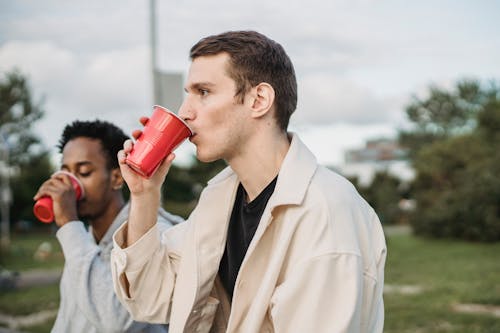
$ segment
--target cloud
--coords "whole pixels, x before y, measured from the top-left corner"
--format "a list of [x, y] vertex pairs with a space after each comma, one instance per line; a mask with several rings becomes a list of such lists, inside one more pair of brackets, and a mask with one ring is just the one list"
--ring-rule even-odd
[[[494, 42], [499, 25], [496, 13], [500, 9], [497, 3], [481, 4], [446, 0], [438, 3], [426, 0], [411, 3], [392, 1], [358, 0], [309, 0], [306, 5], [298, 0], [276, 1], [255, 0], [234, 5], [233, 1], [221, 0], [216, 3], [185, 0], [174, 5], [157, 0], [158, 65], [160, 69], [186, 72], [189, 63], [188, 52], [193, 43], [207, 35], [233, 29], [249, 29], [261, 31], [284, 46], [295, 65], [299, 87], [299, 107], [290, 124], [296, 126], [349, 126], [357, 125], [363, 132], [366, 128], [395, 127], [404, 122], [404, 107], [411, 95], [425, 90], [433, 82], [453, 82], [465, 75], [476, 75], [480, 78], [490, 78], [500, 75], [500, 47]], [[80, 3], [49, 0], [41, 2], [0, 0], [0, 68], [2, 72], [16, 66], [28, 75], [36, 96], [46, 96], [47, 117], [38, 125], [50, 146], [68, 120], [98, 117], [115, 122], [127, 131], [136, 127], [138, 116], [149, 113], [151, 102], [151, 80], [149, 76], [149, 3], [137, 0], [125, 0], [120, 3], [90, 0], [83, 7]], [[317, 132], [329, 135], [331, 128]]]
[[356, 123], [360, 124], [379, 123], [399, 121], [404, 98], [392, 96], [393, 97], [381, 97], [376, 95], [368, 88], [355, 83], [343, 78], [338, 78], [334, 75], [322, 74], [316, 74], [314, 75], [309, 75], [299, 78], [299, 96], [298, 109], [292, 120], [293, 123], [306, 123], [315, 124], [336, 123], [340, 122], [345, 123]]
[[137, 119], [141, 116], [149, 113], [151, 102], [150, 90], [151, 84], [148, 70], [147, 57], [148, 51], [142, 47], [106, 52], [97, 55], [88, 60], [79, 58], [77, 53], [48, 41], [26, 42], [12, 41], [0, 46], [0, 71], [4, 72], [17, 68], [23, 73], [27, 74], [35, 96], [35, 100], [39, 100], [44, 96], [44, 108], [47, 114], [36, 126], [49, 146], [53, 146], [57, 141], [58, 136], [65, 124], [76, 119], [93, 119], [97, 118], [112, 121], [129, 131], [138, 125]]
[[78, 70], [78, 61], [75, 55], [67, 50], [57, 47], [53, 42], [47, 41], [24, 42], [20, 41], [12, 41], [6, 43], [0, 47], [0, 70], [4, 72], [14, 68], [18, 68], [24, 72], [32, 81], [35, 86], [44, 87], [48, 89], [55, 88], [61, 89], [66, 92], [64, 83], [69, 79], [71, 74]]
[[6, 9], [0, 21], [0, 29], [3, 33], [0, 37], [0, 42], [7, 40], [22, 40], [26, 41], [49, 40], [56, 41], [61, 47], [79, 51], [79, 56], [92, 55], [93, 52], [102, 52], [107, 50], [125, 47], [135, 44], [145, 43], [144, 36], [147, 36], [149, 30], [148, 21], [149, 16], [148, 11], [149, 7], [144, 1], [126, 0], [119, 3], [106, 1], [87, 0], [84, 6], [79, 3], [63, 2], [56, 0], [46, 0], [41, 3], [25, 0], [20, 0], [13, 2], [6, 0], [0, 0], [0, 8]]
[[96, 56], [87, 64], [83, 70], [81, 81], [77, 82], [78, 94], [75, 98], [84, 102], [85, 108], [89, 110], [99, 110], [103, 113], [108, 111], [119, 112], [124, 109], [137, 109], [144, 105], [149, 98], [149, 93], [151, 86], [149, 71], [149, 65], [147, 61], [148, 50], [142, 47], [135, 48], [103, 53]]
[[148, 50], [142, 47], [138, 47], [101, 53], [87, 60], [78, 57], [77, 53], [60, 47], [51, 42], [13, 42], [7, 43], [0, 48], [0, 71], [6, 71], [16, 68], [27, 74], [33, 85], [36, 92], [48, 95], [48, 99], [62, 105], [66, 105], [71, 110], [76, 110], [75, 113], [92, 114], [101, 114], [113, 109], [119, 110], [123, 108], [139, 108], [147, 100], [151, 85], [147, 60]]
[[365, 140], [383, 137], [395, 137], [397, 132], [395, 128], [389, 124], [385, 123], [373, 124], [363, 124], [365, 125], [343, 123], [339, 123], [333, 124], [303, 125], [296, 126], [292, 126], [292, 130], [297, 133], [311, 150], [317, 157], [319, 163], [328, 166], [340, 166], [344, 161], [344, 153], [346, 149], [359, 148], [364, 147]]

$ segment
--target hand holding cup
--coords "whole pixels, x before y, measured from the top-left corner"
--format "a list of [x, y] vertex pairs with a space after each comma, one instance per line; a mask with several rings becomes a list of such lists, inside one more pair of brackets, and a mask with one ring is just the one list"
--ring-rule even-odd
[[175, 155], [172, 151], [186, 139], [193, 134], [185, 122], [176, 115], [161, 106], [154, 106], [151, 118], [145, 117], [140, 117], [140, 122], [144, 126], [143, 130], [137, 130], [133, 131], [132, 135], [136, 141], [135, 145], [131, 140], [127, 140], [124, 144], [124, 149], [118, 153], [118, 159], [120, 166], [122, 175], [132, 195], [138, 195], [142, 194], [158, 196], [162, 185]]
[[125, 163], [127, 164], [139, 174], [146, 178], [150, 178], [159, 166], [162, 161], [185, 140], [192, 135], [192, 132], [187, 124], [175, 114], [167, 109], [155, 104], [151, 118], [141, 118], [144, 128], [142, 132], [133, 132], [137, 135], [137, 140], [129, 154], [126, 156]]
[[[50, 223], [55, 220], [54, 205], [54, 200], [53, 196], [57, 197], [59, 206], [66, 206], [60, 208], [66, 211], [65, 215], [71, 215], [70, 219], [76, 218], [76, 202], [84, 197], [84, 188], [79, 179], [72, 174], [66, 171], [59, 171], [54, 173], [50, 179], [43, 183], [34, 198], [36, 201], [33, 208], [34, 215], [43, 223]], [[64, 177], [68, 178], [72, 188], [72, 192], [67, 191], [67, 185]], [[66, 203], [58, 201], [64, 200], [63, 197], [67, 197], [70, 196], [70, 199], [66, 199]]]

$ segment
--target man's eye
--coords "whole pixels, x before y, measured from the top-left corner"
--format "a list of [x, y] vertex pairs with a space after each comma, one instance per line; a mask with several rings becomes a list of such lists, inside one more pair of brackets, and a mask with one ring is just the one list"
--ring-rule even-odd
[[209, 92], [208, 90], [204, 89], [199, 89], [199, 92], [201, 96], [207, 96]]
[[89, 172], [81, 172], [79, 173], [81, 177], [87, 177], [91, 175], [91, 174], [90, 170]]

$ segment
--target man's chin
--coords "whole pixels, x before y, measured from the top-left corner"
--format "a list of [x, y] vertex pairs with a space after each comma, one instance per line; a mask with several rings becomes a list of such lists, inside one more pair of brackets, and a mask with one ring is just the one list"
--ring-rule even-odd
[[218, 158], [214, 158], [202, 156], [197, 156], [197, 158], [200, 162], [207, 163], [214, 162], [218, 160]]
[[207, 163], [214, 162], [220, 159], [220, 157], [212, 154], [204, 154], [198, 150], [196, 152], [196, 157], [200, 162]]
[[79, 220], [83, 221], [83, 222], [87, 223], [92, 220], [92, 215], [84, 212], [78, 211], [78, 216]]

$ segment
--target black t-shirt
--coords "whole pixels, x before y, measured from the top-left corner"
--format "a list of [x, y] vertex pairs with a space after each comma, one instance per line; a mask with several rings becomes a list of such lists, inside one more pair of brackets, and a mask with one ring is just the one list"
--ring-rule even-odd
[[277, 176], [251, 203], [246, 203], [246, 194], [241, 182], [239, 185], [229, 225], [225, 251], [219, 266], [219, 274], [222, 283], [231, 299], [233, 295], [236, 280], [240, 267], [257, 228], [260, 220], [268, 201], [274, 190], [277, 180]]

